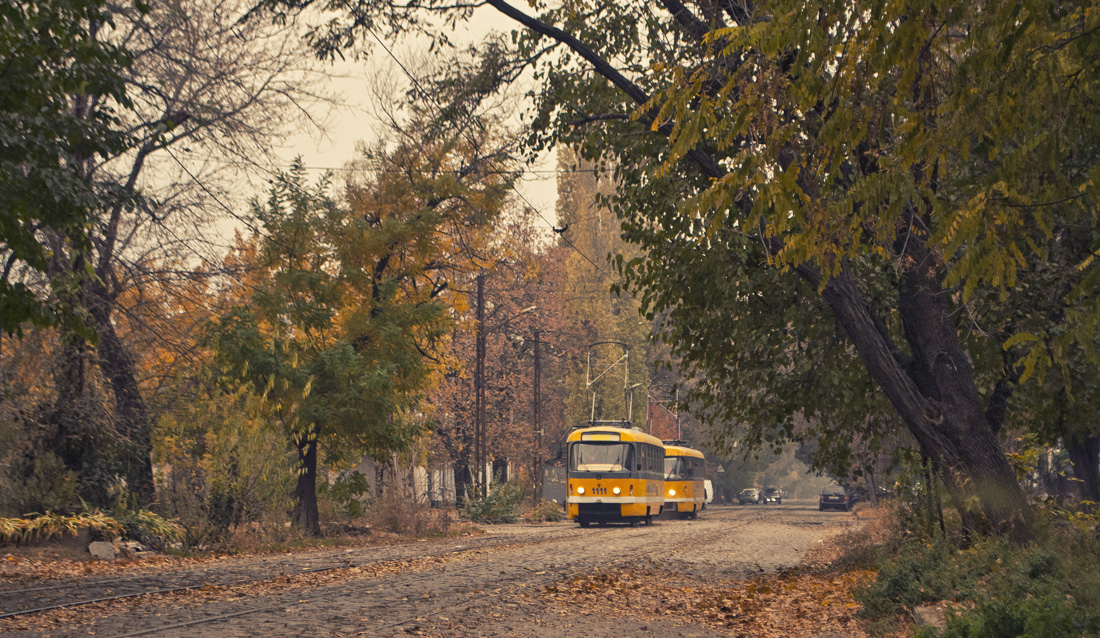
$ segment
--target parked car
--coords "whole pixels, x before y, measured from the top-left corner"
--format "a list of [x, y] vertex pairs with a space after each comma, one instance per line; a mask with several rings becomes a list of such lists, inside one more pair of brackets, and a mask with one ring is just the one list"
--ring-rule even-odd
[[758, 489], [754, 488], [744, 488], [738, 496], [740, 504], [756, 504], [760, 503], [760, 494]]
[[819, 504], [819, 512], [829, 508], [834, 508], [846, 511], [850, 510], [854, 500], [843, 487], [837, 486], [830, 486], [823, 489], [820, 495]]
[[782, 502], [783, 491], [777, 487], [766, 487], [761, 497], [764, 504], [772, 503], [781, 504]]

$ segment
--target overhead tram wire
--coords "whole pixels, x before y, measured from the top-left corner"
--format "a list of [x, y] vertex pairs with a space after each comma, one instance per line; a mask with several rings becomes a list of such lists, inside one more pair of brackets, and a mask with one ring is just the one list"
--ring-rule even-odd
[[[372, 168], [371, 172], [381, 174], [406, 174], [410, 173], [423, 174], [460, 174], [462, 169], [442, 169], [436, 170]], [[523, 174], [546, 176], [552, 176], [568, 174], [595, 174], [600, 172], [596, 169], [562, 169], [524, 169]], [[278, 175], [277, 168], [263, 165], [257, 162], [242, 159], [236, 160], [220, 160], [216, 159], [212, 161], [228, 165], [253, 167], [273, 175]], [[301, 165], [303, 169], [309, 171], [321, 171], [339, 173], [349, 173], [359, 172], [364, 169], [353, 166], [343, 166], [339, 167], [306, 165]], [[489, 170], [482, 173], [492, 175], [514, 174], [516, 171], [504, 170]]]
[[[418, 80], [398, 58], [373, 29], [367, 27], [367, 30], [415, 86], [419, 92], [427, 98], [441, 114], [443, 106], [427, 91], [423, 87]], [[560, 238], [594, 267], [599, 274], [608, 275], [606, 271], [575, 244], [563, 235], [559, 234]], [[533, 205], [512, 183], [511, 188], [552, 230], [558, 227], [548, 219], [543, 212]], [[475, 124], [467, 118], [467, 124]], [[467, 138], [468, 142], [474, 143], [475, 141]], [[464, 134], [467, 129], [462, 129]]]
[[[187, 168], [180, 159], [176, 157], [170, 148], [165, 148], [167, 153], [199, 188], [209, 196], [223, 209], [231, 216], [252, 231], [256, 236], [270, 241], [272, 237], [243, 217], [226, 204]], [[248, 283], [242, 277], [238, 277], [223, 265], [219, 265], [181, 240], [181, 244], [185, 246], [203, 262], [216, 269], [219, 273], [228, 275], [238, 282], [253, 290], [258, 288]], [[246, 271], [257, 270], [253, 267], [244, 269]]]

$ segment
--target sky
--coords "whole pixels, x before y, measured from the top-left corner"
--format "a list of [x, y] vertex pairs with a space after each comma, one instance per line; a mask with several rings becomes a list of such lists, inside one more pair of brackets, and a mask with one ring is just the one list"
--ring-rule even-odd
[[[304, 165], [315, 175], [327, 169], [338, 173], [355, 156], [358, 143], [373, 141], [380, 126], [371, 106], [367, 85], [380, 72], [404, 75], [401, 65], [415, 75], [419, 72], [415, 64], [418, 54], [416, 42], [386, 42], [385, 49], [376, 42], [369, 42], [369, 54], [359, 61], [349, 60], [340, 61], [328, 68], [333, 76], [325, 90], [338, 96], [343, 105], [328, 114], [325, 133], [320, 136], [315, 132], [305, 132], [292, 136], [278, 154], [286, 165], [295, 157], [301, 157]], [[526, 201], [542, 214], [546, 233], [556, 220], [556, 162], [552, 153], [548, 153], [519, 180], [516, 188]], [[509, 31], [514, 23], [486, 6], [476, 13], [469, 29], [452, 35], [453, 41], [463, 44], [473, 44], [492, 31]]]

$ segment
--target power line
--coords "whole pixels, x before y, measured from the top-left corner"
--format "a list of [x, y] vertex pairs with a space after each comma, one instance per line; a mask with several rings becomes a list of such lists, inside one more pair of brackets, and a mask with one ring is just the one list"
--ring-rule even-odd
[[[433, 95], [424, 89], [418, 80], [396, 56], [379, 36], [375, 33], [373, 29], [367, 28], [367, 30], [416, 87], [418, 91], [437, 107], [441, 113], [443, 108]], [[513, 183], [510, 188], [552, 229], [557, 229], [556, 225], [552, 222], [517, 189]], [[580, 249], [570, 240], [559, 233], [559, 237], [586, 260], [600, 273], [606, 275], [608, 274], [591, 258]], [[475, 141], [467, 138], [468, 142], [474, 143]], [[473, 124], [468, 118], [468, 123]]]
[[[406, 174], [410, 173], [425, 174], [446, 174], [450, 175], [463, 173], [462, 169], [442, 169], [424, 170], [412, 168], [404, 169], [371, 168], [370, 172], [382, 174]], [[595, 169], [525, 169], [519, 175], [534, 175], [551, 176], [567, 174], [594, 174], [599, 172]], [[214, 159], [210, 161], [237, 166], [252, 166], [270, 173], [276, 172], [277, 168], [267, 166], [251, 161]], [[342, 166], [338, 167], [328, 166], [302, 165], [303, 169], [313, 171], [346, 172], [358, 172], [364, 169], [352, 166]], [[509, 175], [514, 174], [518, 171], [506, 170], [487, 170], [482, 173], [489, 175]]]

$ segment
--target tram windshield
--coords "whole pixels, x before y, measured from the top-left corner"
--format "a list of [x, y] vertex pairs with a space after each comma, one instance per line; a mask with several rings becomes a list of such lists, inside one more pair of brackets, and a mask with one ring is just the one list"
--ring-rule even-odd
[[684, 457], [670, 457], [666, 456], [664, 461], [665, 479], [681, 479], [688, 478], [690, 474], [690, 468]]
[[633, 464], [633, 446], [629, 443], [601, 443], [579, 442], [572, 445], [570, 452], [570, 470], [585, 472], [630, 472]]

